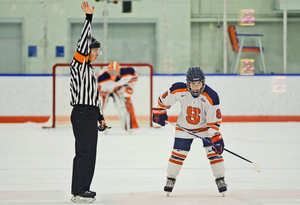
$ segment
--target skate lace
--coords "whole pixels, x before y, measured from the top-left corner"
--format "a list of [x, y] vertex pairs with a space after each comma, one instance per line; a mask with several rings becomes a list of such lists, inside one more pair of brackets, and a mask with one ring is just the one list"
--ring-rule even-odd
[[168, 179], [167, 180], [166, 186], [169, 187], [173, 187], [174, 185], [174, 183], [175, 181]]
[[222, 187], [226, 187], [227, 185], [224, 180], [218, 180], [217, 183], [218, 188]]

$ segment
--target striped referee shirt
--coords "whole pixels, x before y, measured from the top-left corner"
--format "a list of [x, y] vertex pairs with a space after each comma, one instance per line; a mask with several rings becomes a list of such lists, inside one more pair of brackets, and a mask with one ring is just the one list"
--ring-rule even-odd
[[95, 106], [100, 108], [99, 93], [97, 89], [97, 79], [94, 72], [94, 68], [93, 68], [88, 60], [91, 48], [91, 30], [92, 14], [86, 14], [86, 17], [85, 21], [80, 40], [78, 41], [77, 50], [71, 62], [70, 68], [71, 80], [70, 85], [71, 99], [70, 103], [72, 106], [77, 105], [88, 105]]

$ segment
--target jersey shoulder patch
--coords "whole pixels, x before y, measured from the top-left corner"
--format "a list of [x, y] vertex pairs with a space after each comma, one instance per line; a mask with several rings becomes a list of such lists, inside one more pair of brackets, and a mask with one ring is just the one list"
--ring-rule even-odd
[[124, 68], [120, 68], [120, 75], [122, 76], [130, 74], [128, 75], [134, 75], [135, 73], [135, 69], [131, 67], [126, 67]]
[[201, 94], [206, 96], [212, 105], [218, 105], [220, 104], [219, 97], [216, 91], [215, 91], [207, 85], [205, 85], [205, 89], [204, 90]]
[[108, 80], [110, 80], [110, 75], [106, 72], [102, 73], [99, 77], [98, 75], [98, 83], [102, 83]]
[[170, 89], [170, 93], [173, 94], [174, 94], [178, 92], [185, 92], [189, 91], [187, 87], [186, 83], [181, 82], [177, 82], [173, 84]]

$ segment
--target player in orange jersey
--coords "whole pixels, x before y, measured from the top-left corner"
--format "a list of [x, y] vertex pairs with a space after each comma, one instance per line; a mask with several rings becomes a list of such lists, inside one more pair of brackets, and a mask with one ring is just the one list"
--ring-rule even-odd
[[186, 74], [186, 83], [182, 82], [176, 82], [163, 94], [158, 97], [158, 107], [153, 109], [153, 121], [163, 126], [168, 118], [166, 110], [177, 102], [180, 102], [181, 110], [177, 122], [174, 144], [171, 156], [168, 163], [167, 174], [167, 182], [164, 190], [168, 195], [172, 192], [176, 179], [187, 156], [190, 150], [192, 142], [195, 137], [184, 131], [182, 128], [196, 134], [201, 137], [207, 139], [202, 141], [207, 157], [211, 165], [211, 168], [217, 185], [218, 191], [224, 195], [227, 190], [227, 186], [224, 179], [225, 173], [224, 161], [222, 155], [224, 144], [222, 136], [219, 131], [220, 126], [222, 119], [220, 108], [220, 103], [218, 94], [211, 88], [205, 84], [205, 77], [201, 67], [191, 67]]

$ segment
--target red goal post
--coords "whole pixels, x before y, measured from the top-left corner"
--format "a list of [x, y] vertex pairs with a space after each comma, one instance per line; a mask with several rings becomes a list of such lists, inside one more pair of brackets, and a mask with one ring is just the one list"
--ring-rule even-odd
[[[60, 66], [61, 67], [69, 68], [71, 63], [58, 63], [53, 66], [52, 71], [52, 115], [50, 118], [50, 123], [53, 125], [47, 126], [42, 127], [45, 128], [55, 128], [57, 123], [56, 103], [57, 97], [57, 90], [56, 92], [57, 87], [56, 82], [57, 84], [57, 74]], [[149, 118], [149, 123], [151, 128], [152, 126], [152, 105], [153, 95], [152, 97], [153, 89], [153, 67], [151, 64], [145, 63], [120, 63], [120, 66], [123, 67], [145, 68], [144, 67], [148, 68], [148, 71], [146, 71], [148, 77], [149, 75], [149, 88], [145, 88], [149, 90]], [[108, 66], [108, 63], [95, 63], [91, 65], [95, 68], [96, 67], [100, 67], [101, 71], [102, 69]], [[140, 74], [139, 71], [138, 69], [138, 74]], [[105, 113], [104, 116], [105, 118]]]

